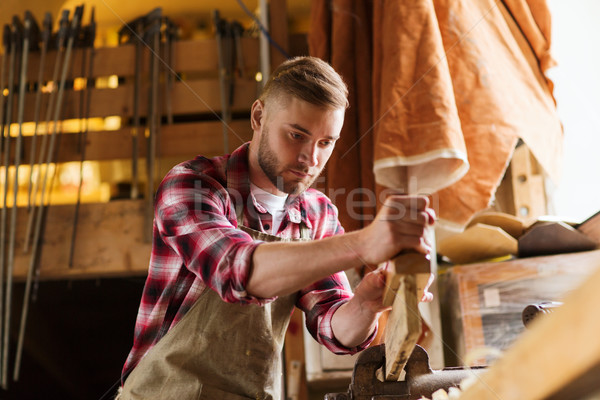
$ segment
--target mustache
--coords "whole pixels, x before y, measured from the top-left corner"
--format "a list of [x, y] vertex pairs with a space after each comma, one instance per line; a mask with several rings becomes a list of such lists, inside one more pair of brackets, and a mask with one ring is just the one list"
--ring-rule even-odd
[[311, 175], [311, 176], [314, 174], [309, 174], [310, 170], [310, 167], [303, 165], [300, 164], [300, 165], [291, 166], [290, 168], [294, 170], [304, 174]]

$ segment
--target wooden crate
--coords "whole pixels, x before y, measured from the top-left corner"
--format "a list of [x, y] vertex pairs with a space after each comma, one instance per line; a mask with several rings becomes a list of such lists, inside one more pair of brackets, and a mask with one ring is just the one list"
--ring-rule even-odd
[[[600, 250], [594, 251], [518, 259], [495, 263], [489, 262], [450, 267], [440, 275], [439, 284], [441, 299], [447, 365], [464, 365], [467, 358], [479, 349], [488, 348], [499, 350], [506, 350], [525, 330], [521, 314], [524, 308], [529, 304], [545, 301], [559, 301], [594, 271], [600, 263]], [[485, 364], [487, 360], [477, 357], [477, 364]]]

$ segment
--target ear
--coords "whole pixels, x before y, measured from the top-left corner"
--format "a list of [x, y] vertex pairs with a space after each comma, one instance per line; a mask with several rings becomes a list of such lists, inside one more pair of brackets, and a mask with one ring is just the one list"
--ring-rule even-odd
[[261, 129], [265, 111], [264, 103], [261, 100], [257, 99], [253, 104], [251, 108], [251, 126], [253, 131], [257, 131]]

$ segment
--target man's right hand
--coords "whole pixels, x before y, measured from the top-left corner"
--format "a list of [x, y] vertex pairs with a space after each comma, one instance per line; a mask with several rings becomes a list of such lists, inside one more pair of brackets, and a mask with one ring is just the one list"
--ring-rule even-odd
[[428, 239], [432, 236], [427, 232], [432, 229], [436, 218], [435, 211], [429, 207], [429, 199], [425, 196], [390, 195], [385, 201], [373, 222], [368, 226], [360, 231], [359, 253], [365, 264], [376, 264], [389, 260], [404, 250], [414, 250], [423, 254], [430, 254], [432, 244]]

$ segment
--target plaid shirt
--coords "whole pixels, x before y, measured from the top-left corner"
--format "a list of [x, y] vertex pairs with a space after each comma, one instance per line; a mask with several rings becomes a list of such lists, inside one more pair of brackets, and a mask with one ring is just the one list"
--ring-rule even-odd
[[[257, 203], [250, 191], [248, 163], [248, 144], [244, 144], [230, 155], [210, 159], [199, 157], [175, 166], [166, 176], [156, 192], [153, 245], [148, 274], [135, 326], [134, 343], [123, 369], [123, 381], [142, 358], [189, 310], [205, 289], [213, 289], [226, 302], [246, 304], [266, 304], [276, 298], [257, 298], [248, 294], [245, 289], [249, 276], [253, 252], [262, 242], [252, 240], [250, 236], [237, 228], [237, 211], [243, 212], [243, 225], [267, 233], [269, 217], [265, 209]], [[355, 348], [348, 348], [339, 343], [333, 335], [331, 320], [335, 311], [353, 296], [346, 275], [341, 271], [298, 292], [296, 306], [305, 312], [307, 328], [314, 338], [333, 352], [339, 354], [352, 354], [363, 349], [374, 339], [375, 331], [365, 343]], [[309, 229], [312, 240], [344, 233], [337, 217], [337, 210], [327, 197], [317, 190], [309, 189], [297, 196], [289, 196], [286, 215], [276, 235], [283, 238], [299, 239], [301, 224]]]

